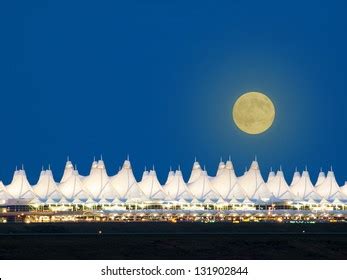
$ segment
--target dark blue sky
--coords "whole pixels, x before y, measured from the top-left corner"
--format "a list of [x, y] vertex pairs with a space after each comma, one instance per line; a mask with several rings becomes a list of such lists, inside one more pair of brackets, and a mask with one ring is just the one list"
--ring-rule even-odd
[[[87, 173], [94, 155], [102, 154], [111, 175], [115, 172], [129, 153], [137, 176], [141, 174], [144, 166], [150, 167], [154, 164], [161, 180], [165, 178], [170, 165], [174, 167], [180, 164], [187, 178], [195, 156], [214, 175], [220, 157], [231, 155], [237, 172], [241, 173], [256, 155], [265, 174], [272, 165], [275, 169], [281, 164], [289, 178], [297, 165], [300, 170], [307, 164], [314, 180], [321, 166], [326, 169], [333, 165], [339, 184], [347, 179], [346, 115], [347, 87], [347, 31], [346, 1], [285, 1], [196, 1], [157, 1], [46, 1], [0, 1], [0, 117], [1, 121], [0, 176], [8, 184], [15, 166], [23, 163], [32, 183], [37, 179], [41, 166], [51, 164], [56, 179], [60, 179], [67, 155], [77, 164], [81, 173]], [[273, 101], [277, 110], [276, 120], [272, 128], [264, 134], [253, 136], [239, 132], [231, 119], [231, 108], [237, 97], [244, 92], [254, 90], [266, 93]]]

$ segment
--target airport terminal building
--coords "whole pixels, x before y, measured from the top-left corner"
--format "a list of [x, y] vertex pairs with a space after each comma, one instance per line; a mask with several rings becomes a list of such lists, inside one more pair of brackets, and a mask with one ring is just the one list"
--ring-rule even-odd
[[31, 186], [23, 169], [15, 171], [11, 183], [6, 186], [0, 181], [0, 222], [70, 222], [117, 221], [121, 222], [140, 221], [194, 221], [209, 222], [228, 221], [237, 223], [266, 221], [283, 222], [344, 222], [347, 215], [347, 185], [340, 187], [336, 181], [333, 171], [320, 172], [314, 185], [311, 180], [307, 169], [300, 173], [295, 171], [291, 184], [287, 183], [281, 169], [276, 172], [270, 171], [266, 182], [262, 177], [257, 160], [253, 161], [249, 169], [241, 176], [236, 175], [231, 161], [220, 162], [216, 175], [212, 177], [195, 160], [188, 182], [184, 180], [181, 170], [170, 171], [164, 184], [159, 183], [155, 170], [144, 171], [141, 179], [138, 183], [133, 173], [130, 161], [127, 159], [117, 174], [108, 176], [103, 160], [93, 161], [89, 176], [82, 176], [68, 159], [60, 182], [55, 182], [51, 169], [41, 171], [39, 179], [36, 185]]

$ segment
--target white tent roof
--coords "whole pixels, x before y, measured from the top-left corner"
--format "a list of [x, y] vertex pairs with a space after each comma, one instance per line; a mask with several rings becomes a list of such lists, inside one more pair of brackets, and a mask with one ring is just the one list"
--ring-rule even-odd
[[2, 181], [0, 181], [0, 201], [7, 201], [9, 199], [13, 199], [13, 197], [9, 194]]
[[63, 174], [62, 179], [61, 178], [60, 182], [65, 182], [72, 174], [73, 176], [74, 170], [74, 168], [72, 162], [68, 160], [66, 163]]
[[6, 188], [9, 194], [16, 199], [26, 199], [30, 200], [34, 198], [35, 196], [29, 183], [27, 179], [26, 174], [24, 170], [17, 170], [19, 171], [15, 171], [13, 177], [12, 181]]
[[106, 198], [101, 198], [98, 202], [98, 204], [110, 204], [110, 200], [104, 199]]
[[311, 198], [307, 200], [309, 201], [305, 202], [308, 204], [317, 204], [317, 200], [316, 202], [315, 200]]
[[193, 194], [191, 193], [183, 179], [182, 172], [178, 169], [175, 173], [173, 178], [163, 187], [165, 191], [172, 200], [176, 200], [178, 201], [182, 199], [186, 201], [192, 201], [194, 198]]
[[230, 159], [226, 162], [225, 167], [226, 169], [230, 170], [234, 170], [234, 168], [231, 160]]
[[339, 204], [344, 204], [340, 199], [336, 197], [337, 198], [333, 198], [335, 199], [331, 202], [334, 204], [341, 205]]
[[333, 195], [330, 199], [333, 200], [337, 199], [341, 201], [347, 202], [347, 195], [345, 194], [340, 190], [340, 191]]
[[[231, 197], [233, 198], [229, 201], [229, 204], [240, 204], [240, 200], [239, 202], [235, 197]], [[242, 202], [246, 197], [241, 200]]]
[[80, 200], [81, 199], [76, 198], [72, 200], [71, 203], [74, 204], [82, 204], [85, 202]]
[[322, 204], [330, 204], [330, 202], [324, 198], [322, 198], [319, 203]]
[[340, 188], [341, 192], [345, 195], [347, 195], [347, 181], [345, 181], [344, 185], [341, 187]]
[[242, 175], [246, 175], [248, 171], [248, 169], [249, 168], [245, 167], [244, 174]]
[[171, 181], [172, 179], [173, 181], [174, 175], [174, 171], [171, 170], [171, 167], [170, 170], [168, 174], [167, 179], [165, 183], [165, 185], [169, 184]]
[[60, 200], [55, 200], [51, 197], [48, 198], [48, 199], [43, 202], [46, 204], [59, 204], [57, 203], [62, 204], [67, 204], [70, 202], [65, 203], [63, 200], [63, 198]]
[[267, 187], [268, 189], [276, 199], [280, 199], [287, 200], [294, 198], [290, 191], [289, 187], [284, 177], [283, 171], [279, 170], [273, 179], [267, 182]]
[[155, 170], [151, 170], [147, 176], [139, 183], [139, 186], [142, 191], [146, 196], [148, 199], [153, 200], [165, 200], [168, 196], [164, 191], [161, 185], [158, 180]]
[[268, 176], [267, 183], [270, 182], [274, 177], [275, 179], [275, 172], [271, 169]]
[[64, 198], [62, 194], [57, 190], [56, 190], [47, 198], [50, 198], [56, 201], [59, 201]]
[[113, 201], [114, 200], [119, 197], [119, 195], [115, 189], [113, 185], [112, 186], [108, 180], [107, 182], [104, 186], [98, 198], [101, 200]]
[[340, 189], [336, 181], [333, 171], [328, 171], [326, 178], [324, 179], [322, 183], [319, 184], [316, 188], [316, 192], [322, 197], [328, 200], [329, 200], [335, 195], [340, 192]]
[[219, 204], [228, 204], [228, 202], [226, 202], [221, 196], [217, 201], [216, 203]]
[[319, 200], [320, 196], [316, 193], [307, 170], [306, 170], [302, 172], [302, 176], [300, 178], [290, 189], [293, 195], [298, 198], [303, 200], [307, 200], [311, 198], [315, 200]]
[[142, 180], [144, 180], [147, 176], [148, 178], [149, 172], [147, 170], [144, 170], [142, 177], [141, 181]]
[[218, 167], [216, 175], [217, 176], [223, 171], [226, 165], [225, 164], [222, 160], [221, 158], [221, 160]]
[[301, 175], [295, 171], [293, 178], [293, 185], [289, 188], [281, 170], [274, 176], [272, 171], [270, 172], [268, 182], [264, 183], [257, 161], [253, 161], [248, 171], [242, 176], [237, 178], [230, 160], [225, 163], [220, 161], [216, 177], [212, 178], [208, 176], [206, 171], [201, 170], [199, 163], [195, 161], [188, 185], [184, 181], [181, 170], [174, 172], [170, 171], [164, 188], [160, 183], [154, 170], [149, 172], [145, 171], [139, 184], [135, 180], [129, 160], [125, 161], [121, 170], [114, 176], [109, 179], [102, 159], [98, 162], [94, 161], [89, 176], [82, 178], [74, 168], [71, 162], [67, 161], [61, 183], [55, 183], [51, 170], [42, 171], [36, 185], [32, 188], [28, 181], [24, 170], [15, 171], [11, 182], [6, 188], [0, 180], [0, 203], [4, 203], [8, 200], [14, 200], [18, 204], [25, 202], [60, 203], [64, 202], [68, 203], [81, 201], [82, 203], [89, 202], [97, 203], [134, 201], [163, 200], [207, 203], [249, 199], [256, 203], [262, 201], [292, 200], [303, 201], [318, 201], [322, 199], [330, 201], [340, 201], [347, 202], [347, 184], [340, 188], [337, 183], [333, 172], [329, 171], [326, 177], [322, 171], [317, 178], [318, 185], [314, 188], [307, 169]]
[[324, 172], [322, 171], [320, 171], [315, 185], [316, 186], [320, 185], [324, 181], [326, 177]]
[[292, 181], [290, 185], [291, 186], [295, 185], [300, 179], [301, 177], [300, 173], [296, 170], [295, 171], [293, 175]]
[[93, 200], [98, 200], [100, 195], [102, 191], [106, 186], [109, 182], [109, 178], [106, 172], [105, 166], [103, 161], [99, 160], [98, 162], [93, 162], [89, 176], [85, 177], [83, 181], [82, 180], [83, 188], [89, 195], [90, 195]]
[[201, 200], [200, 202], [198, 199], [194, 197], [192, 201], [189, 203], [197, 204], [201, 204]]
[[111, 203], [116, 204], [121, 204], [122, 202], [119, 198], [115, 198]]
[[[214, 204], [212, 203], [217, 202], [210, 199], [212, 198], [207, 197], [209, 198], [206, 198], [203, 202], [206, 204]], [[219, 201], [220, 197], [219, 199], [216, 201]]]
[[88, 204], [97, 204], [97, 202], [93, 199], [91, 197], [87, 197], [89, 198], [83, 203]]
[[123, 201], [130, 200], [145, 200], [146, 198], [145, 194], [142, 192], [137, 183], [133, 174], [131, 166], [130, 161], [126, 160], [123, 165], [122, 169], [114, 176], [110, 179], [110, 183], [115, 189], [118, 195], [119, 199]]
[[83, 202], [87, 201], [90, 197], [90, 196], [86, 191], [82, 189], [81, 191], [76, 194], [75, 199], [79, 199], [78, 200]]
[[43, 204], [44, 200], [43, 202], [39, 197], [33, 197], [35, 198], [31, 199], [29, 203], [32, 204]]
[[[101, 201], [101, 203], [110, 203], [108, 202], [113, 201], [117, 198], [119, 198], [119, 195], [116, 190], [114, 186], [110, 183], [110, 179], [107, 175], [106, 172], [103, 173], [103, 178], [105, 178], [102, 189], [98, 197]], [[96, 198], [93, 199], [96, 200]], [[107, 176], [107, 179], [106, 177]]]
[[239, 178], [238, 182], [244, 191], [247, 197], [251, 199], [257, 200], [262, 199], [268, 199], [272, 196], [266, 185], [261, 175], [257, 161], [253, 161], [247, 173]]
[[213, 191], [213, 188], [206, 171], [202, 171], [199, 177], [194, 180], [193, 182], [189, 183], [188, 184], [188, 188], [190, 191], [194, 196], [196, 198], [200, 201], [204, 201], [207, 199], [209, 199], [217, 201], [220, 197], [217, 193]]
[[233, 198], [234, 197], [237, 199], [244, 199], [246, 195], [242, 188], [241, 187], [237, 182], [238, 180], [235, 174], [231, 161], [227, 161], [225, 168], [222, 169], [216, 177], [212, 178], [211, 179], [211, 183], [214, 190], [219, 193], [224, 200], [229, 200]]
[[[78, 199], [80, 195], [82, 195], [84, 192], [82, 184], [81, 176], [79, 175], [78, 170], [73, 170], [73, 171], [68, 178], [66, 175], [64, 182], [63, 180], [58, 186], [59, 191], [69, 200], [71, 201], [75, 199], [76, 198]], [[84, 194], [85, 197], [88, 195]]]
[[51, 170], [42, 170], [40, 174], [39, 179], [37, 183], [33, 188], [33, 192], [41, 199], [39, 200], [46, 201], [49, 197], [54, 196], [57, 200], [59, 196], [59, 195], [56, 182], [54, 180]]
[[200, 164], [195, 159], [190, 177], [188, 181], [188, 183], [191, 183], [198, 179], [202, 173], [202, 170]]
[[0, 191], [6, 191], [6, 189], [2, 181], [0, 181]]
[[254, 204], [247, 196], [242, 202], [242, 204]]

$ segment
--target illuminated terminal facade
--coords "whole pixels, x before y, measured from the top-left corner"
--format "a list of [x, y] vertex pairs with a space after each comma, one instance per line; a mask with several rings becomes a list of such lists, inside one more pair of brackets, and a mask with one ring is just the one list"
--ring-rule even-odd
[[236, 175], [231, 161], [220, 162], [215, 176], [209, 176], [197, 161], [194, 162], [188, 183], [184, 180], [180, 169], [169, 172], [166, 182], [161, 185], [154, 170], [144, 171], [142, 178], [138, 183], [135, 178], [128, 158], [116, 175], [108, 176], [103, 160], [93, 161], [89, 176], [82, 176], [68, 159], [60, 182], [56, 182], [50, 169], [41, 171], [37, 185], [30, 186], [24, 170], [16, 170], [11, 183], [6, 186], [0, 181], [0, 222], [75, 222], [112, 221], [117, 222], [144, 221], [165, 221], [172, 222], [187, 221], [214, 222], [223, 221], [236, 223], [269, 221], [280, 222], [344, 222], [347, 215], [347, 185], [341, 187], [337, 184], [333, 171], [320, 172], [317, 181], [313, 185], [308, 171], [304, 170], [301, 174], [296, 171], [289, 186], [281, 169], [276, 172], [270, 171], [266, 182], [262, 177], [257, 160], [252, 161], [249, 169], [241, 176]]

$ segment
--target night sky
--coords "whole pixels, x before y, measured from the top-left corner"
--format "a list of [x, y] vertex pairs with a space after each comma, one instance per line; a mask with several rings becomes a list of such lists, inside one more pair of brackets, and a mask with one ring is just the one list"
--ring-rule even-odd
[[[175, 168], [180, 164], [187, 179], [195, 156], [210, 174], [214, 175], [221, 155], [225, 160], [230, 154], [237, 172], [240, 175], [256, 154], [265, 178], [271, 165], [275, 170], [281, 164], [289, 180], [296, 166], [301, 170], [307, 165], [314, 183], [320, 167], [326, 170], [332, 165], [340, 185], [347, 179], [347, 149], [346, 145], [347, 115], [347, 28], [347, 1], [157, 1], [58, 1], [0, 1], [0, 115], [1, 119], [0, 176], [7, 185], [15, 168], [23, 163], [31, 183], [35, 183], [42, 166], [51, 165], [56, 180], [60, 180], [67, 156], [77, 165], [80, 173], [87, 174], [94, 156], [103, 155], [109, 175], [113, 175], [129, 153], [136, 176], [140, 177], [144, 167], [150, 168], [154, 164], [161, 182], [165, 179], [170, 166]], [[231, 109], [237, 97], [248, 91], [262, 91], [271, 98], [276, 108], [276, 119], [271, 129], [261, 135], [248, 135], [238, 130], [231, 118]]]

